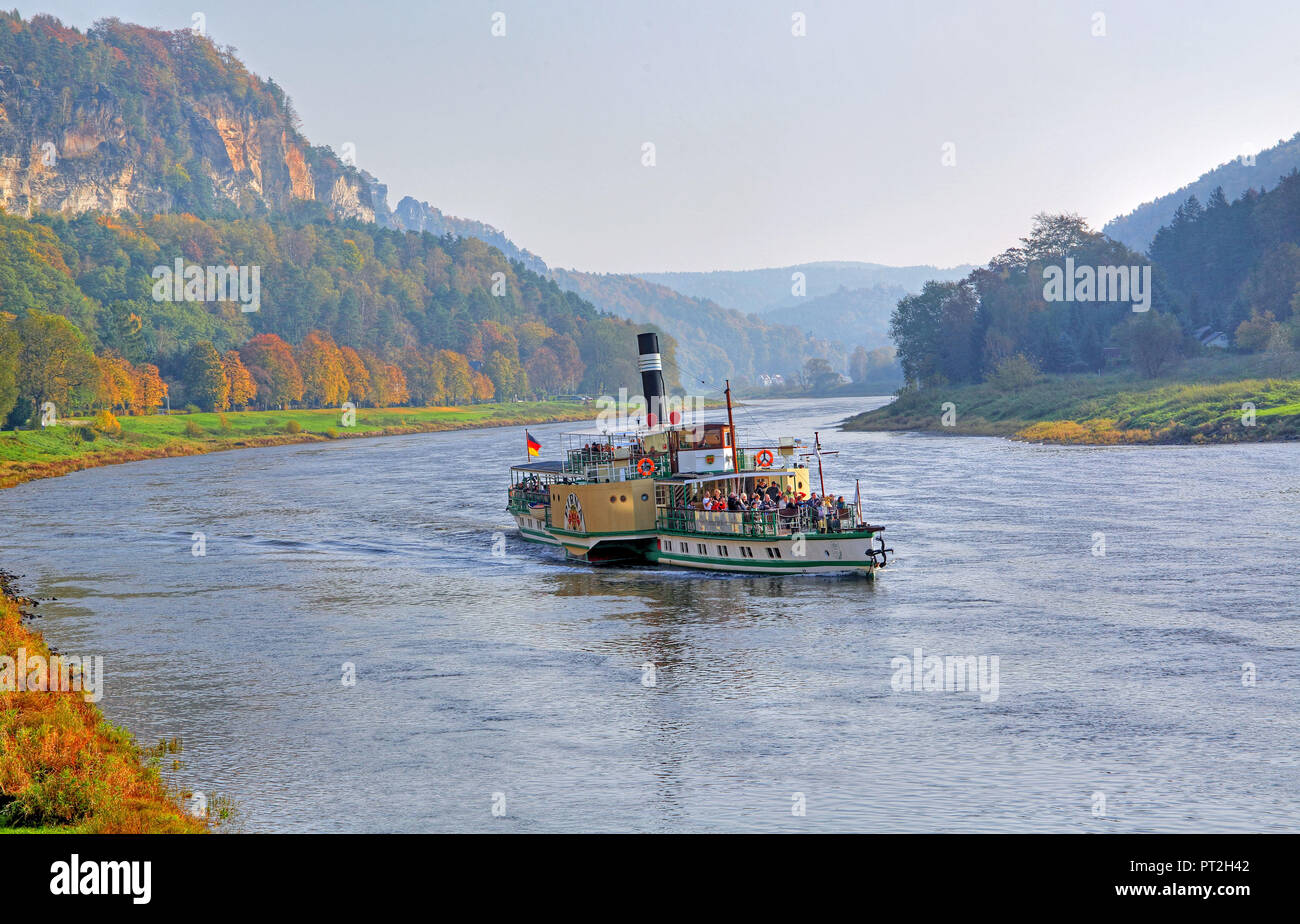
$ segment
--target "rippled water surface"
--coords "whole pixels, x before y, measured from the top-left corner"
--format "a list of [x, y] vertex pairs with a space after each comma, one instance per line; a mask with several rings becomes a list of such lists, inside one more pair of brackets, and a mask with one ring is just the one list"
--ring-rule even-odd
[[[589, 570], [517, 539], [503, 507], [508, 465], [522, 456], [522, 430], [479, 430], [239, 451], [97, 469], [0, 492], [0, 566], [24, 575], [23, 589], [47, 601], [36, 624], [67, 654], [103, 654], [108, 684], [101, 707], [144, 741], [183, 738], [184, 784], [236, 799], [253, 831], [815, 830], [1014, 831], [1300, 830], [1300, 539], [1300, 446], [1053, 448], [980, 438], [836, 432], [835, 424], [867, 401], [758, 403], [736, 417], [743, 444], [819, 428], [840, 455], [828, 458], [828, 486], [848, 494], [861, 474], [869, 520], [886, 523], [896, 556], [880, 579], [717, 575], [642, 569]], [[924, 653], [999, 657], [997, 701], [966, 692], [894, 692], [891, 658]], [[570, 424], [529, 428], [550, 451]], [[193, 532], [206, 534], [206, 556], [191, 555]], [[504, 558], [491, 554], [496, 531], [508, 533]], [[341, 684], [343, 662], [356, 664], [356, 686]], [[506, 817], [492, 817], [493, 793], [505, 794]], [[793, 793], [805, 796], [806, 818], [791, 814]], [[1243, 663], [1256, 665], [1256, 685], [1242, 685]], [[656, 664], [655, 686], [642, 685], [644, 662]]]

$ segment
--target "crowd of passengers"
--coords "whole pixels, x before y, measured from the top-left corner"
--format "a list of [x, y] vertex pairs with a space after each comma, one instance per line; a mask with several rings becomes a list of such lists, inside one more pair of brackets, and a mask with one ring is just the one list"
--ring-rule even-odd
[[818, 517], [843, 517], [848, 515], [850, 508], [842, 494], [833, 498], [829, 495], [819, 495], [815, 492], [801, 499], [788, 491], [783, 491], [776, 483], [768, 483], [760, 479], [751, 492], [730, 492], [724, 496], [720, 488], [705, 493], [701, 500], [690, 506], [697, 510], [738, 512], [751, 511], [778, 512], [784, 515], [794, 515], [801, 511], [807, 511]]

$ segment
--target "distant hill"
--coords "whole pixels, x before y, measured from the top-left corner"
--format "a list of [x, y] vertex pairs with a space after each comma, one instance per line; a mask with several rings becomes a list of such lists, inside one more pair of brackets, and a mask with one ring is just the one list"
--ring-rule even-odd
[[[818, 262], [777, 268], [704, 272], [636, 273], [640, 277], [694, 297], [709, 299], [719, 305], [748, 313], [763, 313], [776, 308], [799, 305], [808, 299], [837, 293], [843, 289], [868, 289], [879, 286], [898, 286], [910, 293], [919, 291], [927, 280], [958, 280], [974, 267], [963, 266], [944, 269], [928, 266], [895, 267], [863, 262]], [[805, 294], [799, 297], [792, 292], [795, 272], [804, 273]]]
[[437, 236], [472, 237], [494, 246], [510, 259], [519, 261], [528, 269], [540, 274], [549, 272], [546, 263], [539, 257], [514, 243], [505, 233], [486, 223], [447, 215], [428, 203], [406, 196], [401, 199], [390, 215], [390, 226], [409, 231], [427, 231]]
[[809, 358], [826, 358], [836, 369], [846, 369], [847, 355], [843, 344], [813, 337], [798, 328], [724, 308], [708, 300], [687, 296], [670, 288], [633, 275], [595, 274], [556, 268], [550, 274], [561, 288], [576, 293], [602, 310], [635, 321], [653, 324], [674, 335], [683, 385], [689, 389], [693, 381], [720, 387], [728, 377], [738, 384], [753, 384], [761, 374], [790, 376], [797, 374]]
[[1198, 179], [1150, 202], [1144, 203], [1125, 215], [1114, 219], [1103, 227], [1103, 233], [1139, 252], [1145, 252], [1161, 227], [1170, 224], [1179, 206], [1193, 195], [1204, 205], [1219, 186], [1229, 201], [1235, 200], [1248, 189], [1265, 190], [1276, 186], [1280, 178], [1300, 168], [1300, 132], [1293, 137], [1255, 155], [1253, 165], [1246, 159], [1239, 158], [1221, 165], [1205, 173]]
[[878, 285], [869, 288], [853, 289], [844, 288], [830, 294], [802, 299], [797, 303], [767, 310], [760, 315], [765, 321], [796, 326], [814, 336], [832, 337], [838, 342], [852, 347], [860, 345], [869, 350], [888, 345], [890, 317], [899, 300], [912, 293], [900, 285]]

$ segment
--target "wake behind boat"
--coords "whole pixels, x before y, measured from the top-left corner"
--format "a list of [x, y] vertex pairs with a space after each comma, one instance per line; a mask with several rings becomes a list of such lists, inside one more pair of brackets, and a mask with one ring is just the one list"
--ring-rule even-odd
[[[508, 508], [525, 540], [562, 547], [569, 558], [594, 563], [648, 561], [675, 567], [758, 573], [860, 573], [870, 578], [888, 562], [882, 526], [868, 524], [862, 516], [860, 492], [855, 486], [853, 503], [825, 491], [820, 437], [809, 448], [792, 437], [781, 437], [774, 446], [738, 447], [727, 384], [727, 423], [661, 424], [664, 390], [657, 334], [638, 335], [643, 391], [647, 406], [646, 426], [626, 430], [565, 434], [564, 458], [512, 466]], [[818, 491], [811, 490], [808, 459], [818, 459]], [[530, 457], [540, 454], [540, 444], [527, 436]]]

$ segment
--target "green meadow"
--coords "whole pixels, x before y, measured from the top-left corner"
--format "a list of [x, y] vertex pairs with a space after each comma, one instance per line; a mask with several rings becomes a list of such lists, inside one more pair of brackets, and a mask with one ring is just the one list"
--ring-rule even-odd
[[[1013, 389], [994, 382], [903, 391], [891, 405], [850, 418], [845, 427], [851, 430], [920, 430], [965, 435], [988, 435], [1014, 437], [1031, 441], [1081, 444], [1242, 442], [1300, 439], [1300, 374], [1294, 353], [1270, 359], [1227, 357], [1188, 361], [1171, 376], [1147, 380], [1128, 372], [1100, 375], [1045, 375]], [[943, 416], [946, 403], [952, 403], [952, 426], [945, 426]]]
[[0, 487], [98, 465], [135, 460], [295, 442], [481, 427], [508, 426], [594, 418], [594, 405], [577, 402], [547, 401], [479, 404], [459, 407], [356, 409], [354, 422], [347, 426], [339, 409], [316, 409], [158, 415], [116, 418], [121, 430], [96, 426], [93, 419], [65, 419], [49, 429], [0, 431]]

